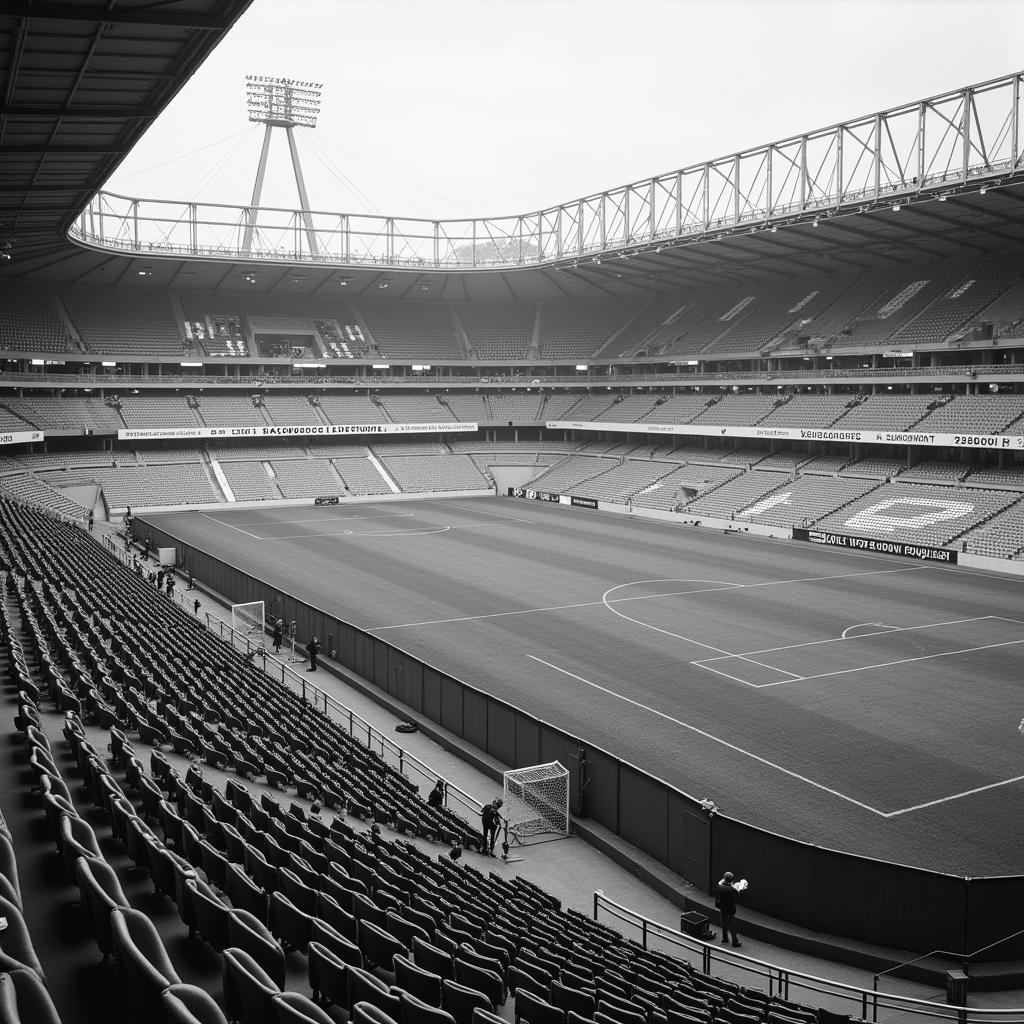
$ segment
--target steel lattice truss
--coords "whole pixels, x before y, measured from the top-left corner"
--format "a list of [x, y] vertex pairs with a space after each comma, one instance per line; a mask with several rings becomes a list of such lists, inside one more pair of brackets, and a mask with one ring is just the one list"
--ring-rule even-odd
[[[1024, 180], [1024, 162], [1021, 155], [1021, 94], [1024, 72], [1018, 73], [723, 157], [530, 214], [492, 219], [434, 220], [284, 209], [135, 199], [104, 192], [97, 193], [72, 227], [72, 236], [90, 245], [134, 253], [273, 261], [303, 261], [342, 265], [467, 271], [597, 261], [606, 253], [641, 251], [823, 218], [861, 213], [880, 206], [977, 191]], [[247, 226], [253, 226], [251, 246], [242, 246]], [[316, 245], [309, 242], [310, 220]]]

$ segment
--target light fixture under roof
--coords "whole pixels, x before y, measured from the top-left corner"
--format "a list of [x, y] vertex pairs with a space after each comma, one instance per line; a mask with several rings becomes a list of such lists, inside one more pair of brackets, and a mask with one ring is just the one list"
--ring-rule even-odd
[[891, 208], [893, 212], [900, 212], [901, 208], [901, 204], [898, 202], [893, 203]]
[[987, 191], [987, 185], [982, 185], [979, 189], [979, 195], [985, 195]]

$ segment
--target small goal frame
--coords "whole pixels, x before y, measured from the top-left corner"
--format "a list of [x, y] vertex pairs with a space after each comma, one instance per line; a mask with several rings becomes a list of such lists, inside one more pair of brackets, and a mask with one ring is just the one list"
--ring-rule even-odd
[[504, 773], [502, 814], [504, 818], [509, 839], [522, 843], [540, 836], [568, 837], [570, 828], [569, 805], [569, 772], [559, 761], [509, 770]]
[[258, 601], [235, 604], [231, 605], [233, 635], [237, 638], [245, 639], [247, 653], [254, 648], [258, 650], [265, 651], [267, 639], [266, 634], [265, 601]]

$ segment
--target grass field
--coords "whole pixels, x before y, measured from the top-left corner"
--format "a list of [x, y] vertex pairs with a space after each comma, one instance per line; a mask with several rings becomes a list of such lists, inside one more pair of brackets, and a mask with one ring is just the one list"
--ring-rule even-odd
[[555, 724], [700, 798], [710, 797], [729, 815], [819, 845], [963, 875], [1017, 874], [1024, 864], [1024, 737], [1016, 731], [1024, 712], [1024, 580], [965, 569], [650, 522], [533, 502], [482, 498], [147, 516], [162, 529]]

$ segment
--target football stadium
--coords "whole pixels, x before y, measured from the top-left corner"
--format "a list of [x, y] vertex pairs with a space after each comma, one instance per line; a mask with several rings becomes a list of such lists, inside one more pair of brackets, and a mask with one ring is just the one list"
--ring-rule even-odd
[[[5, 90], [0, 113], [0, 669], [7, 723], [0, 769], [0, 1024], [363, 1024], [848, 1024], [1024, 1021], [1024, 71], [957, 83], [940, 92], [890, 96], [888, 106], [527, 213], [488, 218], [434, 218], [312, 205], [299, 144], [319, 123], [323, 83], [250, 73], [239, 84], [261, 154], [234, 202], [119, 194], [110, 178], [245, 16], [253, 0], [15, 4], [0, 11]], [[297, 206], [266, 193], [272, 141], [287, 142]]]

